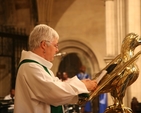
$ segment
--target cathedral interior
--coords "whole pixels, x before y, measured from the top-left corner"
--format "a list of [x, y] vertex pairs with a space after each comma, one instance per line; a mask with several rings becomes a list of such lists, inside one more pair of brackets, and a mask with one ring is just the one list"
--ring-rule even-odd
[[[141, 36], [141, 1], [139, 0], [133, 1], [135, 0], [0, 0], [0, 99], [2, 99], [9, 94], [11, 88], [15, 87], [16, 70], [20, 59], [21, 52], [24, 48], [24, 50], [28, 50], [28, 37], [30, 32], [35, 25], [42, 24], [46, 24], [50, 26], [55, 29], [58, 33], [60, 37], [59, 42], [59, 53], [63, 53], [59, 56], [56, 56], [53, 62], [53, 66], [52, 70], [56, 76], [58, 72], [67, 72], [70, 78], [71, 77], [75, 76], [78, 72], [81, 65], [85, 65], [87, 73], [93, 78], [101, 70], [118, 55], [121, 53], [122, 42], [124, 38], [129, 33], [135, 33]], [[131, 102], [133, 97], [137, 98], [140, 103], [141, 101], [141, 93], [140, 84], [141, 79], [140, 74], [138, 78], [132, 85], [127, 88], [125, 96], [123, 102], [125, 106], [131, 107]], [[99, 105], [99, 95], [96, 98], [92, 100], [92, 105], [93, 113], [98, 113]], [[110, 94], [107, 94], [108, 100], [108, 105], [114, 104]], [[137, 61], [137, 65], [141, 71], [141, 61], [140, 57]], [[141, 50], [140, 46], [136, 48], [135, 53]]]

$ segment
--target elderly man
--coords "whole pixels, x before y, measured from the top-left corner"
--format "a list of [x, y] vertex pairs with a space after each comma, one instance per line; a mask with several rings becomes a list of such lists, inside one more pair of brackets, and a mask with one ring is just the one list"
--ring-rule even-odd
[[22, 51], [20, 62], [18, 69], [16, 81], [15, 98], [15, 106], [14, 113], [64, 113], [62, 105], [69, 103], [76, 103], [78, 100], [78, 95], [82, 93], [89, 93], [89, 91], [94, 91], [97, 85], [97, 84], [95, 80], [80, 80], [76, 77], [71, 78], [68, 82], [63, 82], [56, 77], [55, 77], [53, 73], [50, 69], [51, 69], [52, 65], [51, 61], [54, 59], [54, 55], [59, 51], [58, 48], [58, 44], [59, 36], [57, 32], [52, 28], [46, 25], [42, 24], [35, 26], [31, 33], [30, 32], [29, 41], [29, 51]]

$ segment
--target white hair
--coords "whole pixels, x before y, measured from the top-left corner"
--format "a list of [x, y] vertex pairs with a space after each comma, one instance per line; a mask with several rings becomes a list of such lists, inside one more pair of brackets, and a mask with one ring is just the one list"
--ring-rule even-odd
[[28, 45], [29, 43], [29, 50], [31, 50], [31, 51], [38, 47], [39, 47], [40, 43], [44, 40], [51, 42], [55, 39], [59, 39], [59, 36], [57, 32], [52, 28], [44, 24], [40, 24], [36, 26], [35, 26], [33, 30], [31, 32], [29, 36]]

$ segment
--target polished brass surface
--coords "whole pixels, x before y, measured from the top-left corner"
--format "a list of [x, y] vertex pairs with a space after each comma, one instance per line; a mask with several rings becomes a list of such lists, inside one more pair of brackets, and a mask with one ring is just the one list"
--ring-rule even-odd
[[[89, 98], [85, 98], [84, 101], [79, 101], [79, 104], [83, 104], [85, 101], [92, 100], [97, 96], [103, 93], [110, 93], [113, 99], [113, 105], [108, 106], [105, 112], [106, 113], [132, 113], [132, 110], [129, 108], [124, 106], [123, 103], [123, 98], [124, 98], [127, 87], [129, 86], [137, 80], [139, 74], [139, 70], [137, 65], [136, 64], [137, 59], [140, 57], [141, 53], [141, 51], [140, 51], [134, 55], [134, 51], [137, 46], [141, 45], [141, 36], [140, 38], [137, 34], [131, 33], [129, 33], [124, 39], [122, 43], [121, 49], [121, 53], [104, 68], [103, 70], [107, 70], [112, 64], [116, 64], [116, 67], [110, 72], [109, 72], [106, 74], [104, 76], [98, 84], [98, 85], [97, 89], [89, 94], [90, 96]], [[102, 71], [102, 70], [95, 76], [97, 77], [99, 76]]]

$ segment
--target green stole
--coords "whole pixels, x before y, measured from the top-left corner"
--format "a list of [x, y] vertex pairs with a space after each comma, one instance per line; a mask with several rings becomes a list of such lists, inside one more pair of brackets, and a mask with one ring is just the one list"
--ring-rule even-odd
[[[46, 67], [38, 62], [30, 59], [25, 59], [21, 61], [18, 67], [18, 70], [21, 64], [31, 62], [36, 63], [41, 65], [49, 75], [51, 75]], [[62, 106], [57, 106], [57, 107], [50, 105], [51, 109], [51, 113], [63, 113], [63, 111]]]

